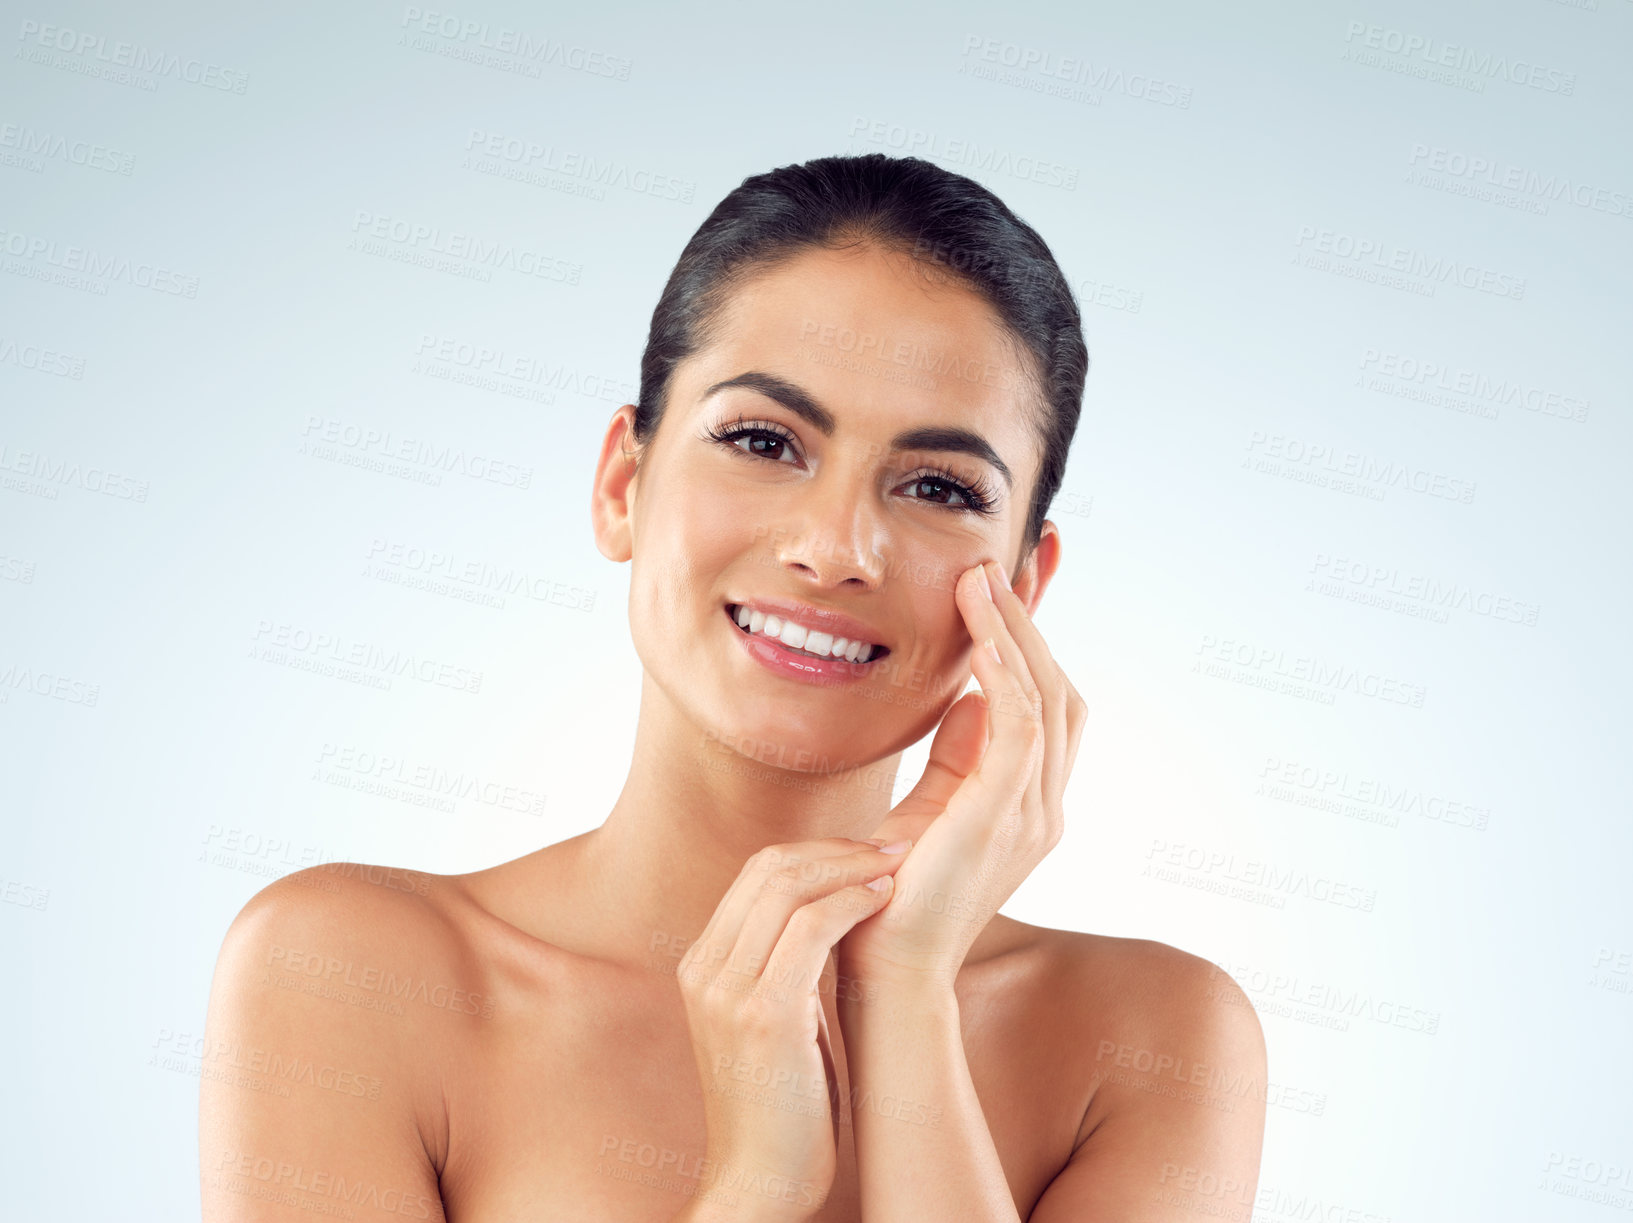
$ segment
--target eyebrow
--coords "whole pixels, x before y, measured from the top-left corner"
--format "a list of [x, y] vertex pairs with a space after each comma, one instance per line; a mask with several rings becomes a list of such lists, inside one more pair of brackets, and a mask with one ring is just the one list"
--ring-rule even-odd
[[[808, 422], [825, 436], [832, 436], [836, 427], [835, 417], [804, 389], [776, 375], [752, 370], [712, 385], [703, 393], [706, 400], [722, 390], [739, 387], [756, 391], [780, 404]], [[901, 431], [890, 440], [892, 450], [929, 450], [966, 453], [989, 463], [1000, 473], [1009, 489], [1014, 487], [1012, 473], [985, 437], [971, 430], [953, 426], [922, 426]]]

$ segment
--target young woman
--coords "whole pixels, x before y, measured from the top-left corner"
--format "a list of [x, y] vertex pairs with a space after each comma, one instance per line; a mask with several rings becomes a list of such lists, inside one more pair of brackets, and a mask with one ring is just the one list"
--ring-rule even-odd
[[[642, 364], [640, 402], [613, 413], [594, 474], [592, 523], [603, 555], [631, 563], [630, 627], [644, 671], [635, 749], [624, 789], [601, 827], [488, 870], [446, 876], [337, 863], [287, 876], [252, 898], [227, 932], [211, 994], [199, 1137], [206, 1223], [343, 1213], [480, 1223], [685, 1220], [979, 1223], [1249, 1219], [1260, 1159], [1266, 1057], [1258, 1021], [1242, 992], [1209, 962], [1161, 944], [1034, 927], [996, 913], [1063, 833], [1062, 798], [1087, 710], [1031, 619], [1061, 559], [1059, 531], [1046, 519], [1078, 417], [1087, 359], [1077, 307], [1045, 242], [984, 187], [915, 158], [825, 158], [749, 178], [723, 200], [688, 243], [657, 304]], [[928, 769], [904, 801], [890, 805], [900, 752], [934, 731]]]

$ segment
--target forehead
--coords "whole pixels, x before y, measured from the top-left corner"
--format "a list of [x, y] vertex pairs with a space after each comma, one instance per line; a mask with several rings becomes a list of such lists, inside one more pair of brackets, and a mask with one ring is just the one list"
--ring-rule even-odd
[[869, 244], [841, 250], [810, 249], [758, 272], [734, 289], [722, 308], [712, 342], [687, 363], [685, 400], [694, 403], [707, 387], [748, 370], [764, 370], [802, 386], [837, 419], [838, 431], [893, 432], [908, 424], [955, 424], [983, 433], [1017, 476], [1017, 493], [1039, 447], [1032, 421], [1037, 394], [1024, 351], [990, 305], [973, 290], [934, 274], [908, 256]]

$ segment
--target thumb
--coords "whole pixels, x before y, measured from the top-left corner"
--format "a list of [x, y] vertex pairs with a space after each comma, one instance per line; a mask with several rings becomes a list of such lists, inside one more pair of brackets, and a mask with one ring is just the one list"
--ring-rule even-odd
[[963, 780], [980, 762], [988, 742], [988, 705], [984, 695], [977, 691], [969, 691], [959, 698], [944, 717], [933, 740], [925, 772], [908, 797], [944, 807]]
[[944, 716], [934, 737], [925, 771], [913, 788], [896, 806], [871, 835], [893, 840], [902, 837], [917, 840], [944, 809], [966, 776], [975, 769], [984, 754], [988, 738], [988, 713], [985, 698], [973, 690], [959, 698]]

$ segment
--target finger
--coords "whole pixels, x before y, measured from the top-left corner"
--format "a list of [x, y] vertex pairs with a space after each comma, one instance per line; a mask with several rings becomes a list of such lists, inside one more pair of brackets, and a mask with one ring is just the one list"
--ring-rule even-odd
[[[775, 949], [797, 913], [817, 902], [832, 901], [833, 896], [896, 871], [905, 859], [905, 853], [886, 854], [872, 846], [852, 854], [796, 864], [783, 868], [768, 877], [743, 919], [738, 937], [721, 967], [720, 976], [747, 989], [752, 979], [764, 976]], [[878, 910], [872, 899], [880, 893], [864, 888], [869, 902], [866, 913]], [[836, 903], [855, 909], [855, 897]]]
[[1033, 781], [1041, 758], [1045, 733], [1042, 720], [1004, 663], [991, 656], [983, 643], [972, 653], [972, 670], [991, 702], [992, 736], [984, 756], [964, 787], [977, 800], [968, 806], [950, 802], [948, 811], [979, 812], [983, 836], [1012, 821]]
[[748, 858], [716, 907], [703, 931], [688, 949], [677, 968], [683, 980], [700, 971], [708, 971], [722, 962], [738, 938], [744, 916], [754, 901], [768, 873], [786, 865], [855, 853], [866, 843], [836, 837], [768, 846]]
[[892, 890], [888, 877], [884, 889], [877, 891], [860, 884], [845, 888], [802, 906], [791, 915], [770, 953], [760, 980], [764, 988], [782, 988], [802, 994], [815, 992], [829, 954], [844, 935], [860, 922], [882, 910], [890, 901]]
[[1025, 603], [1005, 581], [994, 582], [995, 601], [1013, 637], [1025, 655], [1028, 667], [1043, 700], [1046, 735], [1045, 756], [1040, 773], [1040, 797], [1049, 811], [1058, 811], [1076, 754], [1088, 707], [1057, 662], [1041, 631], [1026, 610]]
[[[820, 996], [813, 1000], [818, 1024], [817, 1043], [823, 1067], [834, 1139], [837, 1145], [841, 1139], [840, 1131], [841, 1115], [840, 1103], [841, 1093], [838, 1073], [832, 1047], [833, 1041]], [[825, 973], [829, 965], [825, 964]]]
[[1062, 835], [1059, 795], [1065, 790], [1069, 728], [1066, 715], [1065, 676], [1019, 598], [996, 562], [985, 562], [976, 572], [989, 580], [994, 599], [970, 598], [968, 613], [973, 634], [995, 624], [991, 638], [1020, 690], [1001, 687], [995, 695], [1000, 711], [1015, 714], [1008, 731], [1017, 737], [1011, 757], [999, 752], [998, 758], [1012, 761], [1003, 773], [1003, 795], [998, 796], [1009, 816], [994, 816], [994, 823], [1043, 842], [1046, 852]]
[[1087, 703], [1069, 679], [1061, 672], [1066, 691], [1065, 707], [1067, 726], [1067, 746], [1056, 781], [1056, 787], [1052, 792], [1052, 801], [1060, 805], [1063, 801], [1065, 788], [1076, 759], [1087, 719]]
[[[1055, 679], [1064, 679], [1041, 634], [1027, 612], [1023, 601], [1014, 591], [1001, 565], [988, 561], [985, 566], [991, 581], [994, 600], [1012, 644], [1021, 656], [1024, 673], [1022, 682], [1043, 726], [1043, 741], [1026, 788], [1024, 809], [1040, 821], [1050, 818], [1054, 809], [1045, 800], [1046, 787], [1052, 786], [1052, 770], [1058, 767], [1066, 731], [1063, 707], [1063, 695]], [[1050, 837], [1051, 829], [1035, 828], [1036, 835]]]
[[[995, 690], [983, 689], [999, 714], [1015, 715], [1032, 703], [1031, 676], [1022, 648], [1015, 640], [1009, 624], [997, 604], [999, 579], [991, 577], [988, 564], [971, 568], [962, 584], [958, 605], [979, 654], [984, 638], [991, 638], [1007, 673]], [[993, 597], [988, 598], [982, 577], [993, 586]], [[971, 665], [975, 670], [975, 658], [972, 654]]]
[[[991, 791], [991, 797], [1005, 807], [1028, 789], [1041, 757], [1045, 728], [1042, 718], [1042, 703], [1030, 681], [1015, 670], [1026, 666], [1019, 647], [1010, 634], [994, 601], [988, 600], [979, 585], [979, 577], [973, 570], [971, 580], [965, 583], [965, 616], [977, 643], [970, 660], [971, 668], [990, 704], [991, 741], [975, 772], [975, 778]], [[993, 658], [984, 644], [990, 639], [999, 657]]]
[[[987, 599], [985, 588], [978, 591], [977, 598], [970, 599], [979, 629], [972, 629], [972, 635], [978, 643], [983, 636], [992, 638], [999, 657], [1021, 688], [1022, 695], [1034, 708], [1043, 701], [1025, 648], [1015, 634], [1022, 624], [1031, 625], [1020, 597], [1010, 588], [997, 562], [985, 562], [981, 567], [994, 595]], [[1032, 624], [1032, 633], [1042, 643], [1042, 636]]]

